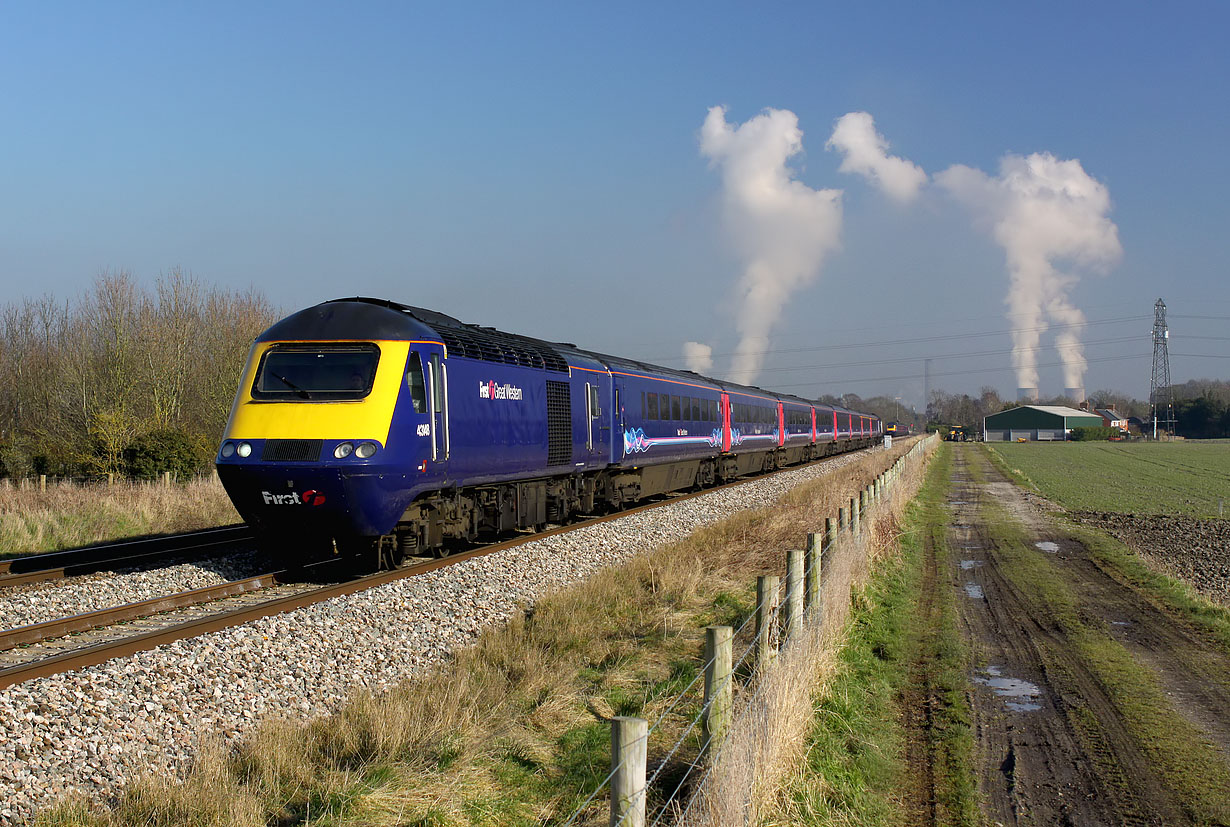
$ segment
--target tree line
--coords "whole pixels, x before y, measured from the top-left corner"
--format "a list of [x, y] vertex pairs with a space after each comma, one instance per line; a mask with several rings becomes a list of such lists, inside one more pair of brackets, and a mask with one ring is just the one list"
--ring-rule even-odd
[[113, 474], [148, 478], [166, 470], [183, 474], [208, 469], [227, 418], [238, 379], [254, 337], [276, 320], [276, 311], [259, 291], [236, 292], [205, 286], [181, 270], [172, 270], [147, 289], [125, 271], [102, 273], [89, 292], [67, 302], [48, 296], [11, 303], [0, 310], [0, 476], [21, 477], [36, 474], [75, 476]]
[[[1171, 387], [1174, 401], [1175, 434], [1189, 438], [1230, 438], [1230, 382], [1222, 380], [1198, 379]], [[947, 393], [941, 390], [932, 391], [926, 414], [928, 424], [961, 425], [980, 430], [984, 416], [1015, 407], [1021, 402], [1002, 399], [994, 388], [988, 386], [982, 388], [977, 396]], [[1141, 400], [1110, 390], [1098, 390], [1089, 395], [1090, 408], [1112, 408], [1124, 418], [1135, 417], [1147, 423], [1151, 421], [1151, 408], [1148, 400]], [[1041, 400], [1035, 404], [1077, 407], [1078, 401], [1060, 396]], [[1159, 420], [1165, 415], [1159, 411]]]

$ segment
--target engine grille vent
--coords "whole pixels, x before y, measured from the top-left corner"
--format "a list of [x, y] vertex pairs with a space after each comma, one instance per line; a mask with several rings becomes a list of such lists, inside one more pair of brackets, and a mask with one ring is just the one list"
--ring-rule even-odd
[[548, 466], [570, 464], [572, 457], [572, 431], [570, 387], [569, 383], [547, 380], [546, 385], [548, 431]]
[[293, 461], [298, 462], [319, 461], [323, 442], [319, 439], [268, 439], [264, 444], [261, 457], [261, 461]]
[[497, 331], [490, 331], [471, 326], [461, 327], [438, 327], [437, 331], [447, 346], [449, 356], [461, 356], [491, 362], [516, 365], [565, 373], [569, 372], [568, 364], [558, 353], [546, 346], [537, 342]]

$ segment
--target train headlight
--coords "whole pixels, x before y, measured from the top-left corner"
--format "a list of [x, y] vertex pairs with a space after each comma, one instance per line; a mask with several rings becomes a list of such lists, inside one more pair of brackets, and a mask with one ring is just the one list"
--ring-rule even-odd
[[358, 457], [362, 459], [366, 459], [371, 457], [377, 452], [377, 445], [372, 442], [363, 442], [358, 445], [355, 452]]
[[228, 458], [234, 455], [236, 450], [235, 445], [230, 442], [225, 442], [220, 451], [222, 458]]
[[334, 453], [335, 458], [343, 459], [349, 456], [354, 450], [354, 446], [348, 442], [343, 442], [336, 446]]
[[242, 442], [237, 445], [236, 452], [240, 458], [246, 458], [250, 456], [252, 452], [252, 447], [250, 443]]

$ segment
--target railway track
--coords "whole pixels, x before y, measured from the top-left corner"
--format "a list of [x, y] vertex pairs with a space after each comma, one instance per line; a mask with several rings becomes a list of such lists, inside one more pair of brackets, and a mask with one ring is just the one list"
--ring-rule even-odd
[[197, 556], [212, 553], [224, 548], [253, 540], [253, 533], [247, 525], [232, 525], [164, 537], [140, 539], [57, 552], [0, 560], [0, 588], [4, 588], [69, 577], [117, 568], [126, 568], [157, 563], [165, 559]]
[[[284, 571], [256, 576], [174, 595], [0, 632], [0, 689], [29, 680], [94, 665], [120, 657], [341, 597], [549, 537], [611, 521], [803, 467], [793, 467], [689, 493], [675, 495], [636, 507], [461, 552], [443, 558], [413, 561], [394, 569], [320, 585], [291, 582], [292, 575]], [[320, 567], [342, 561], [326, 561]]]

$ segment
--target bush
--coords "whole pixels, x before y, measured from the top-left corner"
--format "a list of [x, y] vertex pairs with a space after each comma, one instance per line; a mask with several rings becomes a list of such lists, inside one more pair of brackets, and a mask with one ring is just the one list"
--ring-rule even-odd
[[1104, 441], [1114, 437], [1120, 436], [1121, 432], [1118, 428], [1106, 427], [1079, 427], [1071, 430], [1069, 437], [1071, 441]]
[[131, 477], [143, 479], [155, 479], [164, 472], [170, 472], [179, 479], [185, 479], [207, 469], [211, 455], [200, 439], [176, 430], [164, 430], [150, 433], [140, 438], [124, 451], [125, 473]]

